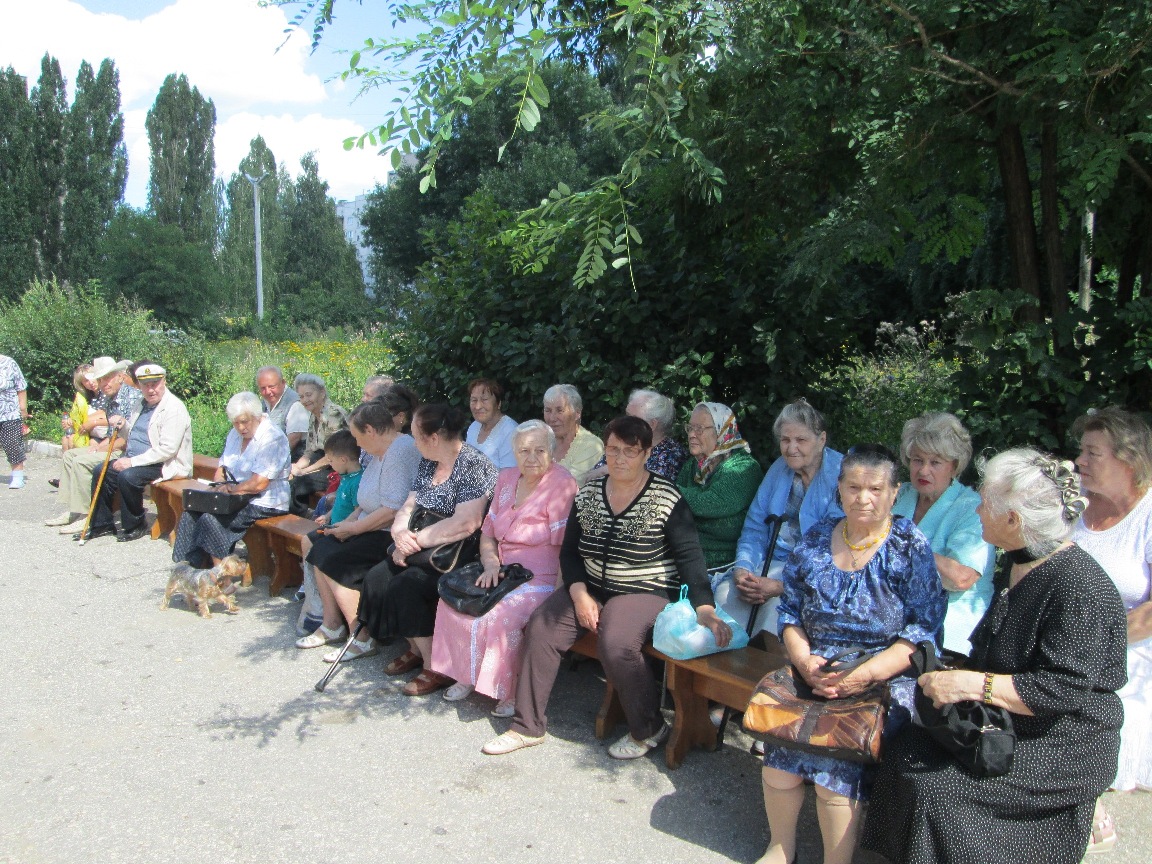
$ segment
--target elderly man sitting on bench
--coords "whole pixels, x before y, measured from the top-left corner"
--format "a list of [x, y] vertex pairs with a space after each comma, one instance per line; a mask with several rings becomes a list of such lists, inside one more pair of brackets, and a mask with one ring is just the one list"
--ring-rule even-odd
[[[141, 538], [147, 531], [142, 494], [148, 485], [161, 480], [191, 477], [192, 471], [191, 420], [184, 403], [166, 388], [166, 371], [156, 363], [144, 362], [134, 367], [132, 373], [143, 395], [142, 403], [130, 419], [111, 417], [110, 423], [119, 427], [118, 436], [126, 440], [124, 455], [110, 462], [101, 485], [99, 474], [94, 476], [93, 488], [96, 504], [87, 538], [91, 539], [116, 533], [120, 543]], [[120, 495], [121, 530], [116, 532], [112, 507], [117, 491]], [[78, 540], [84, 535], [82, 531], [73, 536]]]

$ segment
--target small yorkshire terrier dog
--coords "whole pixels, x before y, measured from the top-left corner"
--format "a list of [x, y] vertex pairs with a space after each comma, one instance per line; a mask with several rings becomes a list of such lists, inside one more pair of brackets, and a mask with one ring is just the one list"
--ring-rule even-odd
[[210, 569], [197, 569], [187, 562], [177, 563], [173, 568], [160, 609], [167, 609], [173, 594], [182, 593], [187, 607], [191, 609], [194, 604], [198, 607], [200, 617], [211, 618], [210, 603], [215, 600], [223, 602], [229, 615], [239, 611], [232, 594], [237, 590], [232, 580], [242, 580], [248, 564], [236, 555], [230, 555], [221, 560], [219, 565]]

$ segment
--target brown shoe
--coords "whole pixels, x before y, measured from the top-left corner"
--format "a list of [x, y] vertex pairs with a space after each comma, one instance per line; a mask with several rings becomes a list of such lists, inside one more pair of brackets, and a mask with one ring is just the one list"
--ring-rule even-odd
[[412, 650], [408, 650], [399, 656], [393, 659], [385, 668], [385, 673], [391, 676], [396, 676], [401, 675], [423, 666], [423, 658]]
[[453, 679], [430, 670], [426, 669], [401, 689], [404, 694], [410, 696], [423, 696], [443, 689], [453, 683]]

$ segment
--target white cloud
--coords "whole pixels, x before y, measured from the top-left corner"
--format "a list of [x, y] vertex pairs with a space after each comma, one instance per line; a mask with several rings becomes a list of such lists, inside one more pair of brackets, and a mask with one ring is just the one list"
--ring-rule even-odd
[[236, 172], [240, 161], [248, 152], [251, 139], [258, 134], [262, 136], [279, 162], [285, 164], [290, 174], [297, 177], [300, 172], [299, 159], [307, 152], [315, 150], [321, 177], [329, 183], [331, 195], [338, 199], [349, 199], [370, 189], [378, 182], [384, 182], [392, 164], [387, 158], [377, 155], [376, 148], [343, 150], [343, 139], [362, 134], [362, 127], [350, 120], [323, 116], [317, 113], [298, 118], [290, 115], [259, 115], [245, 112], [233, 115], [217, 127], [216, 142], [216, 157], [218, 173], [226, 179]]
[[130, 173], [126, 199], [135, 206], [145, 205], [149, 156], [144, 119], [166, 75], [180, 72], [217, 106], [216, 164], [220, 176], [231, 176], [255, 134], [263, 134], [276, 156], [296, 174], [300, 155], [316, 149], [321, 171], [335, 197], [353, 197], [385, 178], [390, 163], [372, 150], [344, 152], [341, 140], [364, 131], [362, 122], [350, 119], [352, 88], [338, 81], [326, 82], [310, 68], [309, 41], [298, 33], [285, 42], [286, 15], [283, 9], [260, 7], [255, 0], [179, 0], [137, 21], [119, 14], [92, 13], [73, 0], [38, 0], [6, 6], [4, 27], [0, 28], [0, 58], [28, 78], [31, 88], [39, 76], [41, 58], [47, 51], [59, 60], [70, 90], [82, 59], [97, 67], [104, 57], [113, 58], [119, 71]]

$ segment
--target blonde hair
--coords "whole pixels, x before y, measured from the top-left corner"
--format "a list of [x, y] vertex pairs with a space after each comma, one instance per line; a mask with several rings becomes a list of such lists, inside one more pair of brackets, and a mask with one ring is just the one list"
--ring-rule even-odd
[[911, 450], [915, 448], [928, 455], [937, 455], [956, 463], [955, 476], [961, 475], [971, 460], [972, 454], [971, 436], [956, 416], [946, 412], [927, 412], [906, 422], [902, 431], [900, 451], [901, 460], [907, 468], [911, 458]]
[[1097, 411], [1092, 411], [1076, 420], [1072, 428], [1073, 435], [1079, 440], [1088, 431], [1102, 431], [1109, 437], [1114, 456], [1132, 469], [1135, 484], [1140, 491], [1146, 491], [1152, 483], [1152, 430], [1142, 418], [1117, 406], [1109, 406]]

